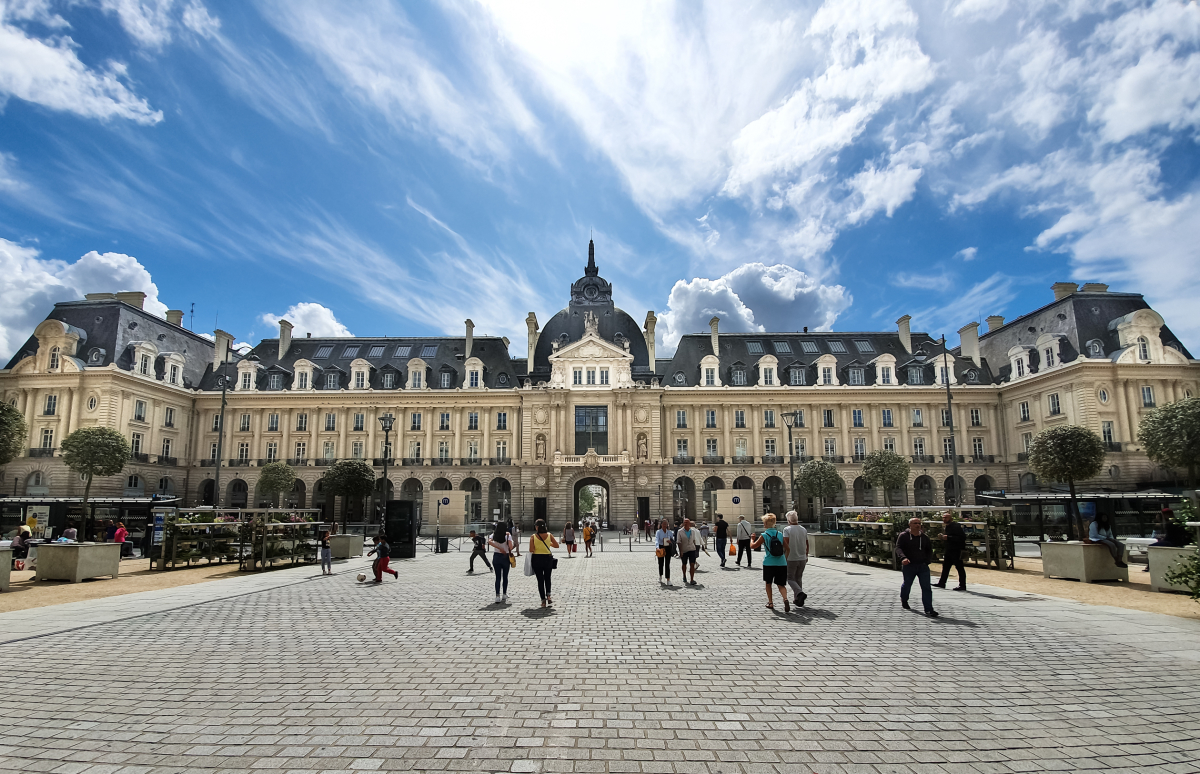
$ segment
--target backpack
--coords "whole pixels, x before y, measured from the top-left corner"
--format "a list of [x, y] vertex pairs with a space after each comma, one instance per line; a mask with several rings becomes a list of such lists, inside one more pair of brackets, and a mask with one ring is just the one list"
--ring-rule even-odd
[[778, 557], [784, 555], [784, 545], [777, 531], [773, 530], [769, 533], [763, 534], [767, 539], [767, 550], [770, 555]]

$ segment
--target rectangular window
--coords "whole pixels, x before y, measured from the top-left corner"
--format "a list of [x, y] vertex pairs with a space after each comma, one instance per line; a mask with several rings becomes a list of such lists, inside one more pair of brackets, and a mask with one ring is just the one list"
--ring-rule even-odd
[[587, 385], [596, 385], [596, 369], [587, 369]]
[[53, 416], [56, 414], [57, 400], [57, 395], [47, 395], [45, 399], [44, 412], [44, 416]]
[[411, 414], [411, 420], [410, 429], [414, 431], [418, 431], [422, 429], [422, 416], [420, 412]]
[[450, 414], [447, 412], [440, 413], [439, 430], [442, 431], [446, 431], [450, 430]]
[[573, 370], [573, 385], [582, 385], [583, 381], [583, 371], [580, 367]]
[[941, 422], [942, 426], [950, 426], [952, 422], [952, 415], [950, 409], [941, 409]]
[[331, 460], [335, 459], [335, 443], [332, 441], [324, 441], [322, 449], [323, 460]]
[[676, 441], [676, 457], [688, 457], [688, 439], [684, 438], [678, 438]]
[[438, 345], [426, 345], [422, 347], [421, 356], [423, 358], [432, 358], [437, 356]]
[[823, 409], [823, 427], [830, 428], [835, 427], [834, 409]]
[[775, 414], [774, 410], [764, 410], [764, 428], [775, 428]]
[[389, 371], [384, 371], [382, 378], [382, 385], [384, 389], [394, 389], [396, 385], [396, 376], [395, 372]]
[[1048, 407], [1050, 415], [1057, 415], [1061, 413], [1061, 408], [1059, 396], [1057, 393], [1053, 393], [1048, 396]]
[[1028, 402], [1023, 401], [1018, 404], [1019, 421], [1030, 421], [1030, 411]]
[[706, 455], [712, 457], [718, 456], [718, 444], [716, 438], [708, 438], [706, 441]]
[[913, 439], [913, 454], [916, 456], [921, 457], [925, 456], [925, 438], [917, 437]]
[[314, 359], [323, 359], [331, 356], [333, 349], [333, 345], [320, 345], [314, 355]]
[[705, 424], [706, 428], [716, 428], [716, 411], [711, 409], [706, 410], [706, 420]]
[[954, 448], [953, 439], [948, 436], [943, 438], [943, 456], [948, 459], [954, 456]]
[[833, 367], [822, 367], [821, 371], [822, 377], [822, 385], [833, 385]]
[[306, 371], [298, 373], [297, 377], [297, 388], [303, 390], [309, 388], [309, 373]]
[[774, 386], [774, 369], [769, 367], [763, 368], [763, 384], [766, 386]]
[[755, 341], [749, 341], [747, 344], [747, 349], [750, 354], [763, 354], [764, 350], [761, 342]]
[[241, 375], [241, 383], [240, 390], [250, 390], [252, 385], [252, 374], [249, 372], [243, 372]]
[[151, 362], [149, 355], [142, 354], [139, 359], [139, 374], [144, 375], [149, 375]]
[[735, 428], [745, 428], [745, 414], [744, 410], [735, 410], [734, 414], [735, 424]]
[[506, 440], [498, 440], [495, 445], [496, 457], [499, 460], [506, 460], [508, 457], [508, 445]]
[[880, 376], [879, 382], [884, 385], [890, 385], [893, 383], [892, 378], [892, 368], [888, 366], [881, 367], [879, 372]]
[[584, 454], [590, 449], [595, 449], [597, 454], [604, 455], [609, 453], [608, 446], [607, 408], [602, 406], [576, 406], [575, 411], [575, 455]]
[[794, 439], [794, 448], [792, 451], [793, 455], [802, 457], [806, 455], [806, 439]]
[[211, 428], [213, 432], [218, 432], [221, 428], [221, 418], [220, 414], [213, 414], [212, 419]]
[[324, 384], [325, 389], [336, 389], [340, 386], [337, 372], [331, 372], [326, 374], [325, 373]]
[[239, 429], [240, 432], [248, 432], [251, 427], [251, 415], [247, 413], [240, 414]]
[[865, 439], [861, 438], [856, 438], [853, 440], [854, 454], [856, 460], [861, 460], [866, 456], [865, 443]]
[[919, 367], [910, 367], [908, 370], [908, 383], [914, 385], [920, 385], [924, 383], [923, 378], [923, 370]]
[[479, 458], [479, 443], [478, 439], [469, 439], [467, 446], [467, 454], [468, 458], [473, 460]]
[[337, 417], [335, 413], [325, 413], [325, 431], [336, 431]]
[[912, 409], [912, 426], [917, 427], [923, 427], [923, 409]]
[[944, 365], [939, 368], [940, 379], [939, 384], [944, 384], [949, 381], [948, 370]]
[[881, 422], [883, 427], [893, 427], [893, 415], [891, 409], [881, 409]]
[[1153, 386], [1146, 385], [1148, 386], [1142, 386], [1141, 390], [1143, 405], [1145, 407], [1155, 407], [1155, 401]]
[[410, 357], [411, 350], [411, 346], [408, 345], [396, 346], [394, 357], [399, 358], [406, 358]]
[[852, 426], [860, 428], [864, 427], [863, 412], [861, 409], [852, 409]]
[[677, 410], [676, 415], [676, 421], [677, 419], [676, 428], [687, 428], [686, 410]]
[[984, 450], [984, 439], [981, 437], [974, 437], [972, 440], [972, 453], [977, 458], [983, 457], [985, 453]]
[[855, 348], [861, 353], [867, 354], [875, 351], [871, 342], [864, 340], [854, 340]]
[[383, 357], [385, 347], [382, 345], [372, 345], [368, 353], [368, 358], [374, 359]]
[[733, 384], [736, 386], [746, 386], [746, 370], [739, 368], [732, 371]]
[[296, 431], [307, 431], [307, 413], [299, 413], [296, 417]]
[[237, 459], [241, 462], [247, 462], [249, 459], [249, 443], [245, 442], [239, 442], [238, 447]]
[[1031, 433], [1023, 433], [1021, 437], [1022, 439], [1022, 444], [1024, 452], [1028, 453], [1030, 447], [1032, 442], [1033, 434]]
[[364, 445], [363, 441], [353, 441], [351, 447], [351, 453], [352, 459], [363, 459]]
[[498, 412], [496, 416], [497, 416], [497, 421], [496, 430], [507, 430], [507, 412]]
[[705, 373], [704, 382], [705, 386], [715, 386], [715, 378], [716, 368], [705, 368]]
[[271, 441], [266, 444], [266, 459], [269, 461], [274, 461], [278, 459], [278, 443], [274, 441]]
[[142, 449], [143, 434], [139, 433], [131, 433], [131, 449], [134, 454], [140, 454]]
[[603, 368], [599, 371], [600, 375], [600, 385], [609, 385], [609, 369]]
[[883, 450], [888, 452], [895, 453], [895, 437], [885, 437], [883, 440]]
[[469, 373], [469, 387], [474, 388], [478, 388], [480, 385], [480, 372], [477, 370], [471, 370]]
[[804, 368], [796, 367], [789, 370], [789, 372], [791, 385], [796, 386], [804, 385], [806, 382], [806, 372]]
[[796, 410], [795, 413], [796, 420], [795, 425], [796, 428], [801, 428], [805, 427], [805, 413], [802, 409], [800, 410]]
[[468, 425], [467, 430], [478, 430], [478, 420], [479, 416], [478, 412], [468, 412]]
[[865, 370], [861, 368], [851, 368], [849, 371], [849, 381], [852, 386], [857, 385], [861, 386], [865, 384]]
[[1102, 421], [1102, 441], [1111, 445], [1114, 441], [1114, 423], [1110, 421]]
[[982, 426], [982, 417], [981, 410], [977, 408], [972, 408], [970, 411], [970, 420], [972, 426]]
[[354, 381], [355, 389], [366, 389], [366, 372], [360, 370], [354, 373]]
[[1051, 368], [1055, 365], [1054, 351], [1051, 347], [1044, 350], [1044, 364], [1046, 368]]
[[45, 449], [54, 448], [54, 430], [50, 428], [44, 428], [41, 433], [41, 448]]
[[829, 348], [832, 353], [839, 354], [843, 354], [847, 352], [846, 348], [843, 342], [839, 340], [830, 340], [828, 343]]
[[279, 413], [272, 413], [268, 415], [268, 424], [267, 428], [268, 432], [275, 432], [279, 430]]
[[175, 423], [175, 409], [172, 407], [166, 407], [164, 410], [164, 427], [174, 427]]
[[272, 390], [281, 390], [283, 387], [283, 375], [279, 373], [273, 373], [268, 376], [268, 387]]
[[446, 461], [450, 459], [450, 441], [438, 441], [438, 457], [439, 461]]
[[409, 454], [410, 458], [419, 460], [422, 456], [422, 441], [410, 441], [409, 448]]
[[210, 444], [210, 451], [209, 460], [216, 460], [218, 452], [218, 443], [214, 442]]
[[448, 389], [452, 387], [452, 376], [451, 372], [445, 371], [440, 374], [441, 379], [440, 380], [441, 388]]
[[361, 413], [355, 413], [353, 416], [353, 431], [363, 431], [365, 427], [365, 414]]
[[169, 383], [173, 385], [179, 384], [179, 367], [176, 365], [171, 365], [169, 371]]
[[803, 352], [809, 354], [815, 354], [819, 352], [819, 350], [815, 342], [811, 341], [802, 341], [801, 344]]
[[137, 400], [134, 407], [134, 421], [145, 422], [146, 420], [146, 415], [147, 407], [145, 401]]
[[747, 456], [747, 444], [746, 439], [740, 438], [735, 440], [735, 457], [744, 458]]
[[415, 370], [411, 372], [410, 382], [412, 389], [423, 389], [423, 371]]
[[836, 439], [832, 438], [825, 438], [824, 443], [825, 457], [832, 457], [836, 455]]
[[777, 447], [776, 444], [776, 439], [772, 438], [766, 438], [764, 441], [764, 456], [772, 457], [776, 456]]
[[342, 358], [356, 358], [360, 348], [359, 345], [348, 345], [343, 349]]
[[792, 352], [789, 342], [784, 341], [774, 341], [773, 346], [776, 354], [791, 354]]

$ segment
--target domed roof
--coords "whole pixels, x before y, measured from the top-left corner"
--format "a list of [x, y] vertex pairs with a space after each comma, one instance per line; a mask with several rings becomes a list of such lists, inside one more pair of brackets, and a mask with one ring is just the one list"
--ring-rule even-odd
[[551, 370], [548, 358], [553, 353], [553, 344], [556, 340], [560, 346], [581, 339], [584, 333], [584, 314], [589, 311], [595, 313], [599, 322], [598, 330], [600, 337], [621, 347], [628, 341], [629, 353], [633, 356], [632, 375], [636, 379], [640, 376], [650, 378], [653, 370], [642, 329], [630, 315], [613, 304], [611, 284], [599, 275], [594, 256], [594, 242], [590, 242], [588, 263], [583, 277], [572, 284], [570, 304], [551, 317], [540, 332], [534, 354], [534, 361], [529, 366], [530, 378], [536, 383], [550, 378]]

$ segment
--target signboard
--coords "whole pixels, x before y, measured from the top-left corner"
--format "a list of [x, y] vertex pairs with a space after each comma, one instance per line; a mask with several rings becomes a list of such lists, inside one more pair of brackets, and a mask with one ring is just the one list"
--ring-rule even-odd
[[447, 497], [443, 497], [441, 500], [441, 505], [446, 506], [450, 504], [450, 499]]
[[741, 503], [741, 498], [737, 496], [733, 496], [731, 502], [736, 505]]
[[165, 515], [161, 513], [154, 513], [153, 536], [153, 545], [162, 545], [164, 540], [164, 529]]

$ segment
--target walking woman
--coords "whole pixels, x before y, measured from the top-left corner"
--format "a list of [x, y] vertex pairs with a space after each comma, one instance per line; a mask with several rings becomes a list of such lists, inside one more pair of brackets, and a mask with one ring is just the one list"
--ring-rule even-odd
[[504, 523], [498, 522], [493, 533], [488, 542], [494, 551], [492, 568], [496, 576], [495, 584], [496, 604], [507, 603], [507, 591], [509, 572], [511, 565], [516, 560], [509, 557], [513, 554], [514, 545], [512, 535], [508, 532]]
[[767, 601], [766, 608], [774, 610], [772, 585], [777, 586], [783, 600], [785, 612], [790, 612], [790, 605], [787, 592], [787, 560], [783, 534], [775, 529], [777, 519], [776, 515], [769, 513], [763, 516], [764, 532], [753, 539], [751, 548], [765, 547], [762, 565]]
[[319, 543], [322, 572], [323, 575], [332, 575], [332, 565], [330, 535], [330, 531], [327, 530], [322, 533]]
[[563, 542], [565, 543], [567, 552], [567, 558], [573, 558], [572, 554], [575, 552], [575, 531], [573, 523], [567, 523], [563, 532]]
[[553, 556], [551, 548], [560, 546], [559, 542], [548, 530], [544, 520], [538, 519], [535, 524], [534, 533], [531, 537], [528, 549], [531, 554], [531, 563], [537, 580], [541, 604], [543, 608], [553, 604], [551, 593], [552, 572], [557, 564], [557, 559]]
[[672, 558], [676, 555], [675, 533], [670, 528], [670, 522], [666, 519], [662, 519], [658, 530], [655, 536], [655, 545], [659, 571], [660, 585], [663, 584], [664, 572], [666, 580], [666, 585], [671, 586], [670, 566]]

